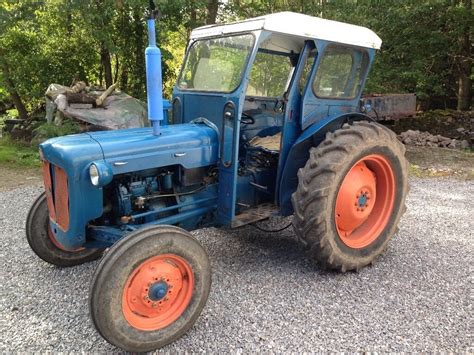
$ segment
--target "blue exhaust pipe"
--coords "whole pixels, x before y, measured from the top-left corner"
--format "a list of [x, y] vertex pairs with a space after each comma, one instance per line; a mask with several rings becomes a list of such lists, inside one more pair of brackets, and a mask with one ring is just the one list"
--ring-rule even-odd
[[145, 51], [146, 71], [147, 100], [148, 110], [148, 117], [151, 123], [154, 136], [155, 135], [160, 135], [160, 121], [163, 120], [163, 104], [161, 59], [161, 51], [156, 45], [155, 22], [153, 11], [147, 22], [148, 30], [148, 46]]

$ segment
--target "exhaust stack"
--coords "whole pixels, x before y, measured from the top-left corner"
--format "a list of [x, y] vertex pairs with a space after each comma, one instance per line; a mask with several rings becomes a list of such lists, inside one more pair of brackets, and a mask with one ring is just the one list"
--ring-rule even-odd
[[145, 51], [146, 71], [147, 100], [148, 110], [148, 117], [151, 123], [154, 136], [155, 135], [160, 135], [160, 123], [163, 119], [163, 102], [162, 81], [161, 58], [161, 51], [156, 45], [155, 22], [155, 17], [157, 16], [157, 12], [151, 9], [149, 19], [147, 20], [148, 34], [148, 46]]

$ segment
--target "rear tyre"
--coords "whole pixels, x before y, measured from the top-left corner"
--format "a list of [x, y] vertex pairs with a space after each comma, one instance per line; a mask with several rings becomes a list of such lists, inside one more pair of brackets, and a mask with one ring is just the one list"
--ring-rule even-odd
[[35, 201], [29, 211], [26, 223], [26, 234], [27, 240], [32, 250], [43, 260], [51, 264], [61, 267], [66, 267], [78, 265], [97, 259], [102, 255], [102, 250], [94, 249], [86, 249], [82, 248], [75, 251], [69, 251], [64, 249], [55, 238], [50, 228], [46, 194], [43, 192]]
[[308, 251], [312, 258], [326, 268], [341, 271], [358, 270], [372, 263], [385, 249], [390, 239], [396, 231], [398, 223], [405, 209], [405, 200], [408, 190], [407, 173], [408, 164], [404, 156], [405, 148], [397, 139], [393, 132], [379, 124], [366, 122], [356, 122], [352, 125], [345, 124], [341, 129], [328, 133], [324, 141], [317, 147], [311, 149], [309, 158], [305, 166], [298, 173], [299, 185], [292, 198], [295, 215], [293, 224], [299, 241]]
[[206, 252], [196, 239], [189, 233], [180, 228], [172, 226], [158, 226], [139, 230], [130, 234], [118, 242], [107, 252], [97, 268], [91, 284], [89, 302], [91, 318], [97, 330], [107, 341], [120, 348], [132, 352], [145, 352], [160, 348], [174, 341], [186, 333], [195, 323], [207, 301], [211, 284], [211, 271], [209, 259]]

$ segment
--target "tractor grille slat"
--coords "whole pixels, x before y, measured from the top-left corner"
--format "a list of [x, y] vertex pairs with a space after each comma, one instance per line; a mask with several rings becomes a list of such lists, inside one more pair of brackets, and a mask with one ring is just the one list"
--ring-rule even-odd
[[47, 161], [43, 161], [43, 176], [47, 199], [49, 214], [51, 220], [56, 222], [62, 231], [67, 231], [69, 226], [69, 207], [68, 184], [68, 180], [66, 172], [61, 168], [52, 164]]

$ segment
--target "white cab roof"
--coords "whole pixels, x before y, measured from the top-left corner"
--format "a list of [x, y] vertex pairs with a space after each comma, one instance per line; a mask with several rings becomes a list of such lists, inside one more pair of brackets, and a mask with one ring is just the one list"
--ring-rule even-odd
[[381, 45], [382, 41], [374, 32], [367, 28], [340, 22], [329, 20], [292, 12], [281, 12], [232, 23], [205, 26], [194, 29], [191, 34], [191, 39], [196, 39], [206, 37], [216, 36], [234, 33], [258, 30], [265, 30], [273, 32], [297, 36], [309, 39], [319, 39], [351, 45], [363, 47], [379, 49]]

